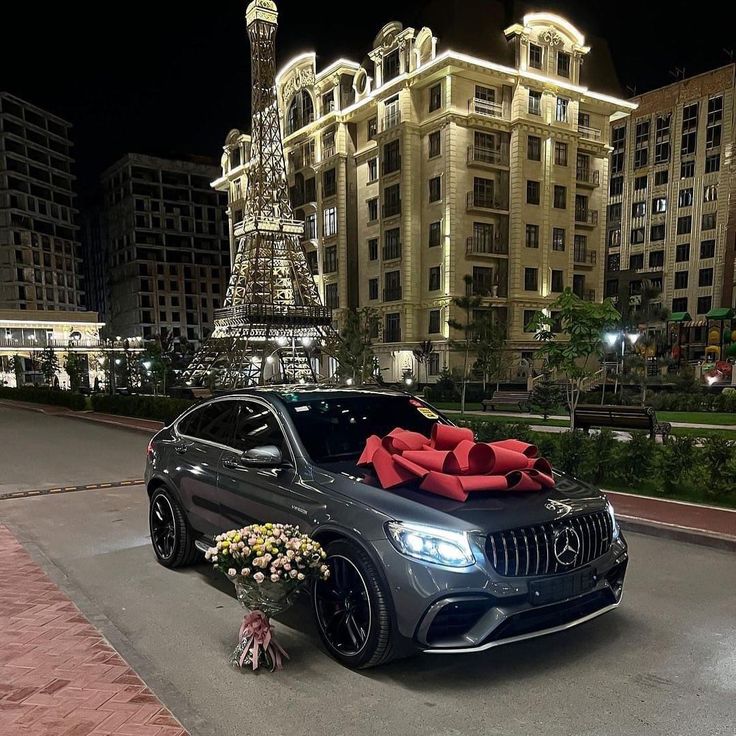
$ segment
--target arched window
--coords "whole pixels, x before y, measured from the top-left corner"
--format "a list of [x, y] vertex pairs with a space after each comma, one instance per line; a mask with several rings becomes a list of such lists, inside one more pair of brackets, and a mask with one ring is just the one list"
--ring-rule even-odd
[[314, 106], [312, 98], [308, 91], [302, 90], [295, 94], [289, 106], [287, 120], [287, 135], [292, 133], [313, 121], [314, 117]]

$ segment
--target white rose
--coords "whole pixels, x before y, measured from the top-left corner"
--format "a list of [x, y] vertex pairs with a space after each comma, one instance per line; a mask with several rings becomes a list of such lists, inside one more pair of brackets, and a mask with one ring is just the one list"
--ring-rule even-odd
[[253, 579], [259, 584], [263, 582], [265, 578], [264, 574], [260, 572], [258, 572], [254, 574]]

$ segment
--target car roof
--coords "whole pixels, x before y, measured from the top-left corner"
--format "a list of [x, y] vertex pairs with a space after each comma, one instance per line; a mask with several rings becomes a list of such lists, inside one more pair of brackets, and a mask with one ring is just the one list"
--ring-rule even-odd
[[338, 399], [343, 398], [374, 395], [403, 397], [410, 396], [406, 392], [377, 386], [365, 387], [328, 387], [317, 384], [281, 384], [277, 385], [254, 387], [223, 392], [218, 392], [218, 396], [230, 395], [239, 396], [247, 395], [274, 396], [290, 402], [323, 398], [333, 398]]

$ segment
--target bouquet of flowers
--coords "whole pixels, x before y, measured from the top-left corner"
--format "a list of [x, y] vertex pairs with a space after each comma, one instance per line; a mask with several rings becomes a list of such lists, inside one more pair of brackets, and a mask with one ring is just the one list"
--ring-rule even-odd
[[289, 608], [299, 591], [312, 579], [328, 579], [330, 571], [324, 561], [326, 554], [320, 544], [301, 532], [298, 527], [282, 524], [265, 523], [252, 525], [218, 535], [215, 540], [216, 545], [206, 552], [205, 558], [231, 580], [235, 586], [238, 600], [249, 612], [244, 618], [239, 635], [239, 642], [231, 657], [231, 663], [238, 667], [251, 666], [255, 671], [263, 660], [271, 671], [282, 668], [284, 658], [289, 657], [273, 636], [273, 628], [269, 618]]

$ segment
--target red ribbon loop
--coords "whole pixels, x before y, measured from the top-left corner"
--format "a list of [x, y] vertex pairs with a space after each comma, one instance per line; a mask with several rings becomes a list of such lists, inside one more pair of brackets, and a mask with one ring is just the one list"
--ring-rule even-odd
[[466, 501], [471, 492], [538, 491], [555, 485], [550, 462], [539, 456], [536, 446], [514, 439], [510, 439], [488, 443], [475, 443], [471, 429], [434, 424], [431, 440], [418, 433], [396, 428], [383, 438], [375, 436], [369, 437], [357, 464], [361, 466], [372, 466], [382, 488], [389, 489], [415, 481], [421, 481], [419, 489], [459, 501]]

